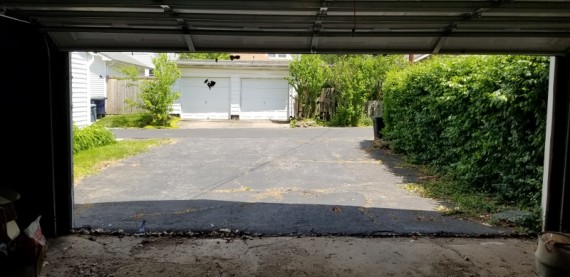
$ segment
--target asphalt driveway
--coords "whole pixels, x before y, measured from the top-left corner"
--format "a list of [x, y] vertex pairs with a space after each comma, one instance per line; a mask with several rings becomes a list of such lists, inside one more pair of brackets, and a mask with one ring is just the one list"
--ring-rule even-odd
[[345, 234], [358, 235], [423, 233], [428, 234], [507, 234], [511, 230], [488, 226], [442, 215], [437, 211], [438, 201], [420, 197], [404, 189], [404, 184], [416, 182], [419, 175], [409, 169], [402, 168], [400, 159], [386, 151], [372, 147], [373, 128], [233, 128], [211, 129], [142, 130], [114, 129], [117, 138], [132, 139], [157, 138], [173, 138], [175, 142], [134, 157], [128, 158], [96, 175], [84, 179], [74, 187], [75, 199], [74, 226], [134, 232], [146, 221], [145, 230], [162, 231], [200, 232], [215, 230], [237, 230], [268, 235], [301, 234]]

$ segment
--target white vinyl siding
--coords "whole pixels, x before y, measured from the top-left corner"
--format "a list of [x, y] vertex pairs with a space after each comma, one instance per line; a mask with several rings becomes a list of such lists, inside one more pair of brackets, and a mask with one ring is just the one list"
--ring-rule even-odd
[[[113, 60], [101, 53], [87, 52], [70, 52], [70, 68], [71, 76], [70, 80], [72, 109], [72, 120], [76, 126], [83, 127], [92, 124], [91, 107], [91, 99], [95, 97], [108, 97], [107, 86], [107, 77], [112, 76], [123, 76], [114, 70], [123, 66], [128, 66], [132, 64]], [[142, 75], [144, 70], [136, 59], [131, 60], [135, 62], [134, 64]]]
[[83, 127], [88, 125], [91, 123], [90, 108], [90, 102], [88, 89], [89, 85], [88, 60], [88, 54], [84, 52], [71, 52], [71, 62], [70, 66], [71, 78], [72, 104], [72, 121], [79, 127]]
[[90, 78], [89, 82], [90, 86], [89, 93], [91, 98], [94, 97], [107, 97], [106, 88], [106, 62], [102, 60], [101, 56], [93, 56], [91, 63], [89, 67], [90, 74]]

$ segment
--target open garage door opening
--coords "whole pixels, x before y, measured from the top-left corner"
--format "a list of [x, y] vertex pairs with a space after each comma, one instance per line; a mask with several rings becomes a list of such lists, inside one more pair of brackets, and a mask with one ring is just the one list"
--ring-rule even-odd
[[[15, 63], [13, 72], [24, 72], [30, 70], [11, 56], [27, 57], [28, 64], [40, 63], [43, 67], [34, 67], [36, 74], [5, 74], [10, 83], [31, 95], [43, 91], [46, 95], [33, 98], [33, 110], [42, 111], [46, 150], [41, 160], [50, 165], [40, 174], [50, 186], [41, 190], [50, 199], [41, 201], [43, 210], [47, 211], [44, 221], [51, 233], [57, 234], [56, 225], [64, 232], [71, 227], [72, 159], [69, 133], [72, 128], [71, 112], [74, 104], [71, 100], [71, 84], [81, 79], [104, 79], [103, 74], [73, 76], [69, 70], [69, 53], [76, 51], [89, 51], [97, 57], [100, 51], [143, 51], [204, 53], [213, 51], [266, 52], [271, 53], [402, 54], [406, 53], [437, 54], [512, 54], [551, 55], [561, 64], [553, 73], [558, 79], [553, 81], [551, 90], [556, 97], [551, 107], [566, 102], [568, 86], [566, 61], [569, 47], [567, 11], [570, 3], [562, 1], [436, 1], [356, 1], [350, 2], [320, 1], [280, 2], [276, 5], [263, 1], [236, 3], [195, 1], [186, 3], [161, 4], [149, 3], [142, 7], [133, 1], [124, 0], [112, 6], [91, 1], [76, 0], [60, 4], [14, 1], [4, 1], [2, 5], [2, 34], [9, 39], [5, 45], [7, 61]], [[567, 152], [567, 106], [551, 108], [552, 132], [546, 133], [553, 137], [546, 140], [545, 175], [543, 218], [547, 221], [545, 230], [567, 230], [566, 192]], [[230, 119], [236, 103], [242, 104], [243, 96], [234, 97], [233, 88], [242, 88], [230, 76]], [[203, 104], [216, 104], [220, 101], [202, 98]], [[86, 111], [92, 108], [85, 98], [81, 107]], [[24, 187], [21, 191], [36, 191], [34, 185]], [[258, 113], [260, 107], [255, 104], [250, 112]], [[499, 90], [495, 96], [500, 100], [501, 94]], [[555, 166], [548, 167], [550, 159]], [[85, 121], [93, 117], [84, 117]]]
[[[18, 215], [22, 223], [41, 215], [42, 230], [53, 236], [70, 234], [81, 217], [77, 214], [90, 205], [74, 207], [74, 194], [81, 185], [73, 188], [72, 115], [73, 106], [71, 85], [79, 79], [95, 78], [104, 75], [74, 76], [69, 69], [71, 51], [86, 51], [96, 55], [101, 51], [195, 52], [225, 51], [318, 54], [324, 53], [385, 55], [410, 53], [437, 54], [523, 54], [552, 56], [546, 128], [542, 200], [542, 232], [569, 232], [568, 177], [569, 122], [568, 101], [570, 63], [568, 57], [570, 46], [568, 19], [569, 2], [563, 1], [270, 1], [176, 1], [161, 3], [121, 0], [111, 5], [90, 0], [71, 0], [64, 3], [50, 3], [38, 1], [5, 0], [0, 6], [0, 33], [2, 37], [3, 61], [11, 68], [0, 74], [7, 88], [18, 88], [16, 93], [6, 93], [10, 103], [25, 103], [25, 108], [15, 113], [24, 124], [11, 125], [18, 137], [35, 138], [35, 143], [20, 139], [13, 139], [10, 145], [19, 150], [7, 153], [6, 179], [19, 180], [33, 172], [34, 182], [12, 182], [5, 185], [20, 192]], [[286, 161], [284, 168], [295, 158], [300, 163], [310, 160], [313, 164], [335, 164], [326, 169], [347, 170], [338, 164], [367, 165], [371, 161], [359, 153], [353, 156], [337, 152], [344, 135], [331, 132], [308, 131], [287, 148], [280, 148], [271, 141], [258, 142], [257, 148], [249, 147], [250, 152], [231, 152], [231, 158], [211, 159], [212, 153], [192, 153], [201, 159], [193, 166], [213, 168], [212, 160], [227, 166], [226, 171], [234, 166], [243, 166], [225, 179], [207, 179], [208, 191], [267, 169], [279, 161]], [[191, 214], [195, 209], [143, 209], [149, 205], [143, 204], [138, 214], [133, 213], [117, 222], [128, 223], [130, 229], [152, 227], [149, 216]], [[214, 147], [228, 137], [232, 139], [231, 149], [238, 149], [253, 137], [252, 133], [228, 135], [207, 130], [195, 134], [193, 143], [203, 143], [214, 150], [225, 151]], [[334, 216], [361, 204], [339, 207], [335, 204], [327, 207], [320, 216], [330, 218], [328, 224], [335, 224]], [[121, 203], [135, 204], [131, 198], [113, 202], [85, 201], [117, 207], [104, 213], [121, 215]], [[326, 140], [315, 144], [329, 149], [309, 148], [331, 155], [292, 155], [318, 140]], [[343, 140], [364, 149], [374, 142], [351, 133]], [[294, 129], [270, 132], [256, 137], [275, 141], [289, 137], [279, 132], [300, 132]], [[143, 171], [133, 171], [132, 178], [149, 176], [151, 169], [164, 171], [162, 165], [174, 162], [169, 159]], [[174, 142], [167, 149], [171, 155], [187, 153], [193, 149]], [[169, 186], [181, 171], [163, 175], [159, 183]], [[138, 186], [137, 191], [155, 195], [151, 201], [157, 202], [161, 191]], [[230, 90], [229, 115], [231, 119], [235, 103], [242, 103], [242, 96], [234, 98]], [[503, 90], [498, 90], [489, 97], [500, 103], [504, 100]], [[318, 175], [309, 165], [296, 167], [296, 175], [305, 170]], [[82, 109], [90, 110], [89, 99], [84, 99]], [[148, 162], [142, 163], [128, 163], [130, 170]], [[128, 191], [122, 182], [112, 188]], [[361, 226], [360, 216], [370, 214], [361, 210], [356, 226]], [[157, 148], [145, 154], [158, 156]], [[260, 153], [266, 158], [252, 162]], [[106, 222], [105, 228], [116, 228], [114, 224]], [[252, 191], [254, 187], [245, 185], [242, 190]], [[456, 88], [463, 87], [458, 82], [449, 84]], [[237, 201], [247, 208], [249, 201]], [[29, 157], [33, 157], [34, 166], [29, 166]], [[191, 196], [197, 198], [206, 195], [198, 193]], [[210, 229], [220, 227], [210, 222]], [[380, 217], [371, 216], [366, 223]], [[346, 184], [352, 184], [352, 179], [346, 178]], [[297, 203], [308, 207], [315, 204]], [[173, 131], [168, 136], [176, 137]], [[90, 192], [104, 192], [96, 189]]]
[[[507, 236], [521, 231], [501, 222], [507, 218], [530, 216], [529, 212], [496, 210], [488, 200], [496, 201], [492, 195], [467, 198], [489, 208], [473, 211], [448, 195], [434, 195], [421, 189], [442, 184], [429, 182], [442, 178], [441, 174], [421, 172], [397, 152], [385, 136], [380, 141], [374, 131], [391, 132], [393, 140], [405, 123], [413, 127], [403, 133], [417, 132], [417, 143], [430, 144], [420, 138], [444, 127], [448, 133], [454, 125], [410, 125], [409, 116], [421, 117], [424, 106], [414, 106], [419, 109], [401, 113], [406, 107], [394, 106], [408, 91], [396, 91], [389, 86], [381, 87], [379, 83], [391, 83], [398, 78], [380, 79], [390, 71], [414, 73], [417, 67], [437, 74], [441, 64], [454, 63], [447, 71], [458, 71], [441, 82], [448, 84], [459, 78], [473, 78], [465, 67], [473, 66], [475, 75], [491, 70], [487, 62], [506, 62], [510, 59], [446, 57], [439, 62], [437, 57], [416, 60], [410, 55], [393, 58], [394, 68], [367, 74], [363, 64], [392, 59], [385, 56], [368, 55], [354, 56], [322, 56], [322, 66], [343, 68], [331, 75], [338, 79], [346, 79], [348, 85], [339, 80], [324, 82], [317, 101], [335, 102], [329, 121], [337, 123], [345, 107], [357, 109], [372, 122], [372, 118], [386, 116], [392, 129], [378, 126], [347, 126], [303, 128], [219, 128], [215, 121], [229, 121], [232, 113], [238, 113], [241, 120], [269, 119], [282, 120], [288, 117], [291, 83], [285, 78], [247, 78], [252, 72], [222, 73], [231, 66], [214, 61], [182, 62], [182, 75], [172, 87], [181, 93], [175, 104], [179, 106], [181, 120], [213, 122], [208, 128], [154, 129], [111, 129], [120, 142], [150, 140], [168, 141], [139, 155], [117, 161], [93, 176], [88, 176], [74, 185], [75, 208], [73, 227], [133, 233], [141, 230], [159, 232], [165, 231], [199, 233], [217, 232], [221, 229], [267, 235], [287, 234], [292, 235], [407, 235], [414, 234]], [[507, 92], [496, 97], [503, 102], [520, 94], [524, 97], [537, 97], [533, 105], [540, 112], [537, 129], [543, 135], [546, 109], [548, 58], [543, 58], [540, 73], [524, 77], [544, 86], [531, 93]], [[486, 100], [487, 90], [471, 92], [470, 105], [483, 105], [497, 100]], [[453, 95], [453, 90], [436, 89], [429, 94], [413, 96], [426, 103], [445, 93]], [[349, 91], [355, 80], [372, 84], [361, 91]], [[382, 100], [385, 95], [389, 110], [382, 115], [383, 105], [370, 100]], [[486, 130], [488, 136], [502, 136], [480, 125], [477, 130]], [[436, 109], [428, 113], [429, 117], [440, 116], [446, 118], [445, 111], [439, 116]], [[307, 115], [312, 107], [303, 102], [301, 108]], [[447, 151], [459, 151], [461, 147], [454, 150], [441, 149], [436, 151], [440, 157]], [[463, 85], [472, 88], [479, 87], [478, 80]], [[443, 144], [452, 145], [456, 142], [441, 137]], [[520, 63], [528, 60], [512, 58], [512, 63]], [[192, 68], [198, 64], [207, 67], [200, 70]], [[347, 96], [352, 92], [361, 102]], [[479, 118], [476, 112], [465, 117]], [[541, 152], [534, 159], [541, 163]], [[428, 82], [431, 86], [437, 82], [436, 78]], [[410, 156], [420, 153], [408, 150]], [[242, 65], [241, 70], [253, 70]], [[408, 143], [416, 143], [410, 137]], [[306, 77], [296, 76], [300, 81]], [[440, 143], [431, 143], [434, 148]], [[411, 81], [407, 85], [418, 85]], [[479, 170], [475, 172], [495, 172]]]

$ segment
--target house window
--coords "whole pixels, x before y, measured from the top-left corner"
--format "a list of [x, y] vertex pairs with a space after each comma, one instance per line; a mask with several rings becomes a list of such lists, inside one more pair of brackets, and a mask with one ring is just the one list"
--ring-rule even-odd
[[270, 58], [279, 59], [285, 59], [287, 58], [287, 54], [280, 54], [270, 53], [272, 54], [268, 54], [269, 59]]

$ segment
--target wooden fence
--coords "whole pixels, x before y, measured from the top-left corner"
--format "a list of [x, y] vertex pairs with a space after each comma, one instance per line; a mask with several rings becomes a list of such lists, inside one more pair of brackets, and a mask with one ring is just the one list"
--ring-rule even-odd
[[[317, 103], [315, 114], [318, 118], [322, 120], [329, 121], [335, 114], [337, 105], [336, 100], [336, 93], [339, 93], [333, 88], [323, 88], [318, 98], [316, 99]], [[378, 117], [382, 117], [382, 101], [374, 100], [372, 101], [367, 101], [365, 106], [363, 107], [366, 115], [371, 118]], [[294, 114], [298, 118], [312, 115], [304, 115], [302, 107], [298, 101], [296, 101]]]
[[140, 84], [144, 79], [136, 81], [121, 79], [109, 78], [107, 81], [107, 98], [105, 106], [106, 114], [116, 115], [123, 114], [130, 114], [142, 112], [142, 110], [136, 107], [127, 104], [126, 100], [129, 99], [133, 101], [138, 101], [140, 92]]
[[335, 88], [324, 88], [321, 93], [317, 101], [317, 114], [321, 120], [329, 121], [336, 112], [336, 103]]

